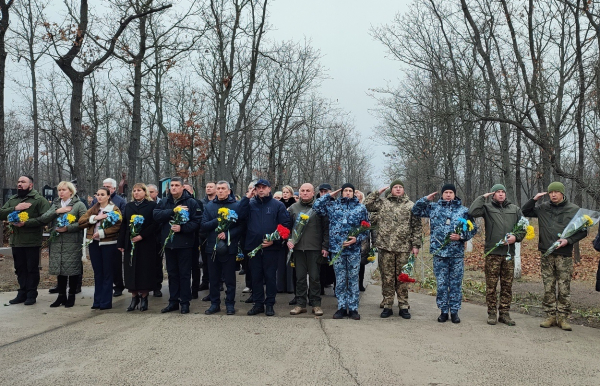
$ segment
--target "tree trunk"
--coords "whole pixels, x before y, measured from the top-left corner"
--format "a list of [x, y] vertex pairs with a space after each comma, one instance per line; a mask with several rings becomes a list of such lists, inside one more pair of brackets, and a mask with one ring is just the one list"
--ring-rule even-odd
[[87, 174], [83, 154], [83, 143], [82, 120], [82, 115], [81, 110], [83, 94], [84, 77], [78, 74], [71, 78], [72, 87], [72, 91], [70, 107], [70, 120], [72, 143], [73, 152], [74, 156], [73, 160], [75, 173], [75, 177], [77, 180], [77, 185], [80, 196], [85, 197], [89, 191], [93, 190], [92, 182]]
[[[0, 7], [1, 16], [0, 23], [0, 189], [1, 189], [7, 186], [6, 179], [6, 159], [5, 136], [5, 114], [4, 101], [5, 75], [7, 54], [5, 44], [5, 35], [9, 25], [9, 8], [14, 4], [12, 0], [5, 2], [5, 0], [0, 0]], [[0, 197], [0, 202], [3, 202], [4, 197]]]

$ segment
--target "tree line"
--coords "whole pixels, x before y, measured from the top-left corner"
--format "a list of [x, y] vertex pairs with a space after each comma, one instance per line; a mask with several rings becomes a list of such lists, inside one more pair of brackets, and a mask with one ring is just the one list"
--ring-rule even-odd
[[156, 183], [162, 177], [178, 175], [188, 179], [198, 190], [206, 181], [224, 179], [232, 182], [239, 192], [254, 178], [268, 178], [275, 187], [306, 182], [340, 184], [350, 180], [362, 189], [370, 185], [370, 166], [366, 151], [348, 113], [319, 93], [319, 86], [328, 75], [320, 61], [322, 54], [307, 41], [280, 41], [272, 37], [268, 0], [157, 1], [153, 0], [111, 0], [91, 2], [87, 0], [43, 0], [13, 1], [0, 0], [0, 91], [12, 84], [10, 102], [0, 93], [0, 187], [12, 186], [20, 174], [32, 174], [38, 186], [76, 178], [81, 195], [92, 194], [105, 177], [117, 178], [125, 173], [130, 184], [140, 181]]
[[545, 191], [550, 182], [557, 180], [566, 183], [568, 197], [580, 206], [597, 207], [600, 203], [600, 184], [598, 178], [600, 163], [598, 120], [600, 112], [600, 62], [599, 58], [600, 2], [591, 0], [499, 0], [453, 1], [427, 0], [414, 2], [407, 13], [397, 15], [389, 24], [373, 27], [372, 34], [401, 65], [404, 78], [398, 85], [373, 91], [378, 103], [379, 133], [383, 141], [391, 143], [394, 149], [389, 155], [392, 175], [402, 175], [411, 194], [421, 196], [438, 189], [442, 181], [456, 182], [460, 195], [467, 204], [496, 183], [504, 183], [509, 199], [520, 205], [539, 192]]

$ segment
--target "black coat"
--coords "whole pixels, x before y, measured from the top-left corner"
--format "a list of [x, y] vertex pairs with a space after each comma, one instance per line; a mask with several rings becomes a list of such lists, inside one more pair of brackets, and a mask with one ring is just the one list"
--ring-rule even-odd
[[[202, 221], [201, 232], [207, 234], [206, 242], [203, 247], [206, 253], [212, 254], [214, 249], [217, 237], [217, 233], [215, 231], [218, 225], [218, 211], [221, 207], [225, 207], [236, 212], [239, 218], [240, 212], [239, 203], [231, 193], [226, 199], [221, 201], [217, 198], [209, 202], [205, 206]], [[232, 224], [229, 230], [230, 240], [230, 244], [228, 248], [228, 253], [231, 255], [236, 255], [238, 251], [238, 244], [242, 235], [245, 230], [245, 221], [238, 218], [237, 222]]]
[[[277, 200], [273, 199], [272, 195], [262, 198], [257, 196], [251, 199], [244, 197], [240, 202], [240, 217], [247, 222], [246, 238], [244, 248], [246, 250], [252, 250], [262, 243], [265, 235], [273, 233], [280, 224], [291, 230], [291, 223], [290, 216], [283, 203]], [[285, 243], [281, 240], [276, 240], [269, 249], [272, 250], [281, 250]]]
[[181, 231], [175, 234], [172, 241], [168, 242], [166, 248], [176, 249], [183, 248], [192, 248], [197, 245], [196, 240], [196, 231], [199, 229], [201, 221], [200, 209], [197, 200], [191, 194], [184, 190], [181, 197], [176, 202], [170, 194], [168, 198], [161, 201], [154, 210], [154, 218], [160, 225], [160, 237], [161, 243], [164, 243], [171, 229], [171, 225], [169, 222], [173, 219], [174, 215], [173, 209], [177, 206], [188, 206], [190, 220], [181, 226]]
[[[125, 287], [130, 290], [154, 290], [156, 286], [158, 260], [162, 258], [159, 253], [161, 248], [157, 241], [156, 233], [158, 232], [159, 224], [153, 219], [153, 212], [157, 205], [154, 201], [149, 201], [145, 200], [137, 206], [134, 201], [126, 204], [123, 221], [120, 231], [117, 247], [125, 249], [123, 260]], [[130, 220], [133, 215], [140, 215], [144, 217], [144, 222], [142, 226], [140, 234], [142, 240], [136, 243], [132, 259], [131, 252], [132, 247], [129, 224]]]

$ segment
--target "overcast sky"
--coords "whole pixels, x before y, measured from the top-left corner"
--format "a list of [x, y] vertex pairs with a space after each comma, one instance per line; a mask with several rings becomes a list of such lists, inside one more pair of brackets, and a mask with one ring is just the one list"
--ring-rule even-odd
[[379, 187], [388, 182], [382, 175], [385, 161], [382, 153], [388, 149], [371, 141], [377, 121], [368, 111], [376, 106], [374, 100], [366, 94], [369, 89], [383, 87], [390, 83], [395, 85], [401, 76], [399, 63], [387, 58], [383, 45], [372, 38], [369, 32], [371, 27], [392, 22], [395, 13], [407, 11], [409, 0], [378, 0], [374, 1], [354, 0], [304, 0], [300, 1], [276, 0], [270, 4], [270, 22], [274, 30], [269, 32], [271, 39], [290, 40], [300, 41], [305, 37], [311, 40], [314, 47], [319, 49], [323, 56], [322, 60], [330, 79], [325, 80], [321, 88], [322, 95], [335, 101], [354, 118], [355, 125], [363, 139], [367, 149], [372, 150], [373, 180]]

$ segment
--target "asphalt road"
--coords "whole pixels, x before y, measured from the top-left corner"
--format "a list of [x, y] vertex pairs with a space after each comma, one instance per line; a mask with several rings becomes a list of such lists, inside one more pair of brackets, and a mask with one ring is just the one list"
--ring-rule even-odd
[[[193, 300], [190, 315], [160, 314], [160, 310], [167, 302], [167, 297], [151, 298], [149, 312], [124, 312], [130, 300], [127, 295], [117, 299], [110, 311], [90, 310], [93, 288], [84, 288], [73, 308], [48, 308], [55, 296], [42, 291], [35, 306], [4, 306], [16, 293], [0, 293], [0, 385], [353, 385], [566, 385], [600, 385], [600, 330], [578, 326], [571, 332], [564, 332], [557, 328], [543, 329], [539, 327], [541, 319], [519, 314], [512, 315], [518, 326], [486, 325], [486, 307], [463, 303], [460, 324], [438, 323], [435, 297], [410, 293], [412, 319], [407, 321], [396, 315], [387, 319], [379, 318], [380, 287], [371, 284], [361, 296], [361, 321], [331, 319], [336, 307], [335, 298], [326, 295], [323, 302], [325, 317], [317, 318], [309, 314], [289, 316], [289, 294], [278, 294], [274, 317], [245, 315], [250, 305], [238, 301], [236, 316], [203, 315], [209, 303]], [[238, 299], [245, 300], [246, 295], [239, 294]]]

